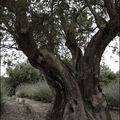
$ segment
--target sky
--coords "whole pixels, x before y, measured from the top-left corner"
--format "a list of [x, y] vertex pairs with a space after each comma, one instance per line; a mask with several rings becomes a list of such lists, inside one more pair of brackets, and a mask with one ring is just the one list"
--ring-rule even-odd
[[[113, 49], [108, 46], [104, 52], [103, 57], [104, 55], [104, 61], [105, 65], [106, 65], [114, 72], [115, 72], [119, 71], [120, 67], [120, 63], [119, 65], [120, 60], [120, 56], [118, 54], [114, 53], [112, 53], [112, 51]], [[113, 41], [108, 45], [113, 45], [114, 43], [114, 41]], [[119, 43], [119, 39], [117, 39], [118, 47], [120, 44]], [[120, 46], [119, 49], [116, 51], [119, 51], [120, 53]], [[101, 63], [102, 65], [102, 60]]]
[[[114, 55], [112, 52], [113, 48], [109, 47], [110, 46], [114, 45], [112, 46], [114, 46], [116, 42], [114, 41], [117, 41], [117, 46], [120, 46], [120, 41], [119, 43], [120, 39], [118, 38], [119, 37], [115, 38], [116, 39], [112, 41], [106, 49], [104, 52], [103, 56], [104, 56], [102, 60], [101, 59], [101, 63], [102, 65], [104, 61], [104, 64], [108, 66], [113, 72], [117, 72], [118, 71], [120, 66], [119, 67], [119, 62], [120, 58], [118, 54], [114, 53]], [[17, 53], [18, 52], [19, 55], [22, 55], [21, 59], [18, 61], [21, 63], [26, 61], [27, 59], [25, 56], [25, 54], [24, 56], [22, 52], [14, 51]], [[0, 73], [2, 74], [0, 74], [1, 76], [5, 75], [6, 71], [6, 67], [1, 65], [1, 69]], [[118, 49], [116, 50], [120, 52], [120, 49]], [[1, 61], [2, 64], [3, 60], [3, 58]], [[8, 51], [11, 52], [12, 55], [12, 51]]]
[[120, 71], [119, 70], [119, 56], [117, 55], [113, 55], [111, 59], [111, 50], [109, 53], [108, 51], [105, 55], [105, 65], [106, 65], [114, 72]]

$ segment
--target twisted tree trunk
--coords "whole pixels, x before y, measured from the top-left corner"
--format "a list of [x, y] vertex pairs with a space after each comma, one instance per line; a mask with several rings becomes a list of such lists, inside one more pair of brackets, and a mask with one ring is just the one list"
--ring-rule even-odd
[[[41, 60], [40, 56], [36, 57], [33, 61], [33, 59], [29, 59], [30, 62], [33, 66], [38, 68], [42, 66], [42, 68], [46, 76], [49, 85], [52, 87], [55, 92], [55, 99], [53, 107], [50, 111], [47, 116], [47, 120], [95, 120], [109, 120], [111, 119], [110, 115], [108, 111], [107, 104], [105, 97], [100, 90], [98, 85], [99, 85], [97, 80], [98, 73], [95, 72], [99, 70], [97, 69], [93, 69], [93, 67], [90, 67], [85, 64], [80, 66], [82, 70], [83, 71], [79, 72], [79, 75], [72, 69], [59, 60], [55, 58], [52, 54], [45, 50], [41, 50], [40, 55], [44, 58], [41, 62]], [[98, 67], [99, 69], [99, 64]]]

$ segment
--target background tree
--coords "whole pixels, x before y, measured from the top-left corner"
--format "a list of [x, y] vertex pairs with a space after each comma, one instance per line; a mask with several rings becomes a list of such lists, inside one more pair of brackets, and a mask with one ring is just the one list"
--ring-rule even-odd
[[[18, 46], [17, 48], [22, 50], [28, 58], [29, 62], [35, 67], [43, 71], [46, 77], [48, 83], [53, 89], [56, 92], [54, 104], [52, 109], [49, 113], [46, 119], [49, 120], [86, 120], [90, 119], [95, 120], [111, 120], [110, 114], [109, 114], [106, 100], [99, 86], [100, 63], [101, 57], [105, 49], [110, 42], [120, 31], [120, 0], [80, 0], [82, 1], [74, 0], [65, 0], [67, 1], [59, 0], [60, 1], [55, 0], [49, 1], [50, 0], [37, 1], [33, 2], [29, 0], [0, 0], [1, 6], [1, 13], [4, 17], [5, 14], [13, 16], [9, 19], [2, 17], [1, 22], [1, 29], [7, 31], [12, 37], [15, 42]], [[68, 55], [68, 50], [70, 53], [72, 58], [69, 58], [69, 62], [64, 60]], [[63, 55], [61, 55], [61, 50], [65, 51]], [[4, 32], [2, 32], [3, 36], [2, 37], [4, 40]], [[5, 21], [9, 21], [6, 24]], [[93, 36], [94, 31], [95, 29], [95, 33]]]
[[5, 80], [3, 80], [4, 84], [4, 86], [8, 86], [6, 87], [8, 91], [8, 96], [10, 96], [15, 95], [16, 89], [17, 87], [24, 83], [35, 83], [39, 81], [44, 81], [44, 77], [40, 71], [32, 67], [30, 64], [26, 63], [24, 63], [20, 64], [16, 65], [16, 66], [15, 68], [9, 67], [7, 68], [6, 73], [8, 77], [5, 78]]
[[111, 70], [108, 66], [104, 65], [102, 67], [101, 65], [100, 77], [100, 81], [102, 86], [106, 85], [112, 82], [117, 82], [119, 79], [119, 75], [118, 77], [119, 73], [120, 72], [117, 72], [115, 73], [111, 71]]

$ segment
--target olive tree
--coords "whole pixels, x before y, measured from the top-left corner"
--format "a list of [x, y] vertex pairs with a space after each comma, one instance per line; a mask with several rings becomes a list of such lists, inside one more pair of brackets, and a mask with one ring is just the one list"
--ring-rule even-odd
[[[1, 13], [3, 16], [1, 20], [1, 29], [8, 32], [12, 36], [13, 40], [17, 43], [19, 49], [23, 51], [32, 66], [43, 71], [46, 77], [47, 82], [55, 94], [55, 98], [53, 107], [50, 110], [46, 118], [48, 120], [111, 120], [106, 100], [99, 85], [100, 65], [101, 58], [104, 51], [108, 44], [117, 36], [120, 31], [120, 0], [55, 0], [40, 0], [36, 1], [28, 0], [0, 0], [1, 9]], [[4, 15], [10, 15], [9, 19], [5, 19]], [[68, 61], [65, 61], [64, 57], [67, 57]]]

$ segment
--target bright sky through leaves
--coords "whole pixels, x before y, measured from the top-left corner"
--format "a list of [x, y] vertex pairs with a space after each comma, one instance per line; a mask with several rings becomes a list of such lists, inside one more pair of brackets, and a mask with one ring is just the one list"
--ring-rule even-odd
[[[113, 48], [108, 47], [114, 45], [115, 41], [113, 40], [106, 49], [103, 55], [104, 57], [103, 61], [101, 61], [101, 63], [102, 65], [104, 61], [105, 65], [107, 65], [112, 71], [117, 72], [119, 69], [119, 55], [115, 53], [113, 54], [112, 52]], [[6, 67], [1, 65], [1, 75], [4, 75], [6, 73], [6, 69], [5, 71]], [[24, 58], [23, 60], [23, 58], [19, 60], [21, 61], [18, 62], [23, 62], [27, 59], [23, 54]], [[117, 38], [117, 42], [119, 45], [118, 40], [119, 42], [119, 38]], [[3, 62], [3, 61], [4, 60], [0, 61]], [[21, 51], [20, 53], [22, 54]], [[18, 52], [17, 50], [16, 52]]]

